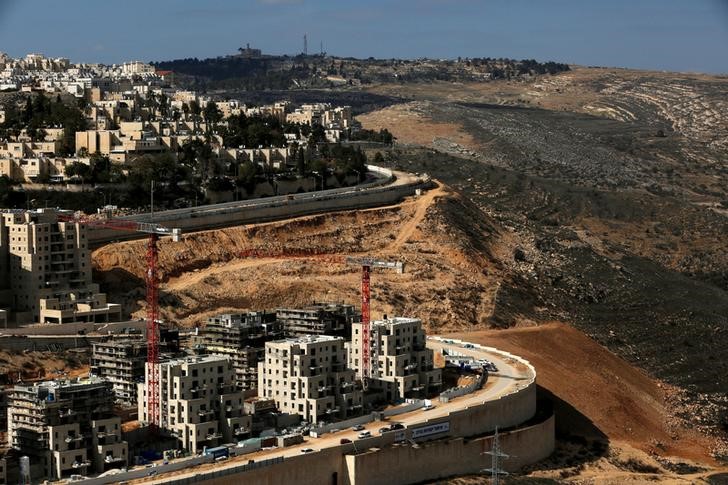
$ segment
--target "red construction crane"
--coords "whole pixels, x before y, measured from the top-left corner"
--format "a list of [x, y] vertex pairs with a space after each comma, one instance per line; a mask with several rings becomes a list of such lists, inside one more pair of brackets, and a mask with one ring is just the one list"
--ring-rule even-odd
[[155, 223], [116, 219], [95, 219], [77, 215], [79, 214], [70, 215], [58, 214], [59, 221], [72, 222], [78, 222], [94, 228], [103, 228], [133, 232], [139, 232], [149, 234], [146, 259], [147, 267], [145, 278], [146, 286], [147, 314], [146, 322], [147, 344], [147, 416], [149, 424], [154, 428], [158, 427], [160, 423], [159, 388], [159, 331], [158, 288], [159, 282], [157, 270], [158, 254], [158, 241], [160, 236], [171, 236], [173, 242], [179, 242], [181, 235], [181, 229], [177, 228], [170, 229]]
[[[400, 273], [404, 270], [403, 263], [398, 261], [394, 262], [379, 260], [367, 257], [346, 257], [346, 264], [361, 266], [362, 270], [361, 289], [362, 311], [362, 334], [361, 338], [362, 344], [361, 352], [362, 358], [362, 363], [361, 376], [366, 385], [367, 379], [373, 377], [371, 371], [371, 364], [372, 360], [371, 353], [370, 322], [370, 272], [372, 267], [389, 269], [393, 269]], [[378, 352], [379, 343], [377, 342], [375, 347]], [[374, 361], [378, 366], [378, 357]]]
[[[361, 291], [362, 323], [361, 351], [362, 361], [361, 376], [366, 385], [367, 380], [372, 377], [371, 368], [372, 357], [371, 352], [370, 321], [370, 276], [371, 268], [378, 268], [393, 269], [400, 273], [404, 272], [404, 264], [399, 261], [386, 261], [368, 257], [346, 257], [305, 250], [289, 251], [282, 250], [270, 251], [251, 249], [240, 252], [239, 256], [245, 258], [264, 258], [283, 259], [308, 258], [330, 262], [362, 266]], [[378, 363], [378, 358], [373, 360]], [[378, 349], [378, 343], [374, 348]]]

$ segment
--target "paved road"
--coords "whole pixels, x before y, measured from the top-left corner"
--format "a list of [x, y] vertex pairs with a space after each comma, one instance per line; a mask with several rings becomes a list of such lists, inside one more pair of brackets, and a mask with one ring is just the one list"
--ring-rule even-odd
[[[429, 419], [446, 416], [451, 412], [498, 398], [529, 385], [536, 376], [532, 369], [500, 353], [478, 348], [465, 348], [460, 344], [429, 338], [427, 346], [438, 352], [444, 349], [491, 361], [497, 366], [499, 372], [491, 373], [485, 387], [476, 392], [453, 399], [447, 403], [434, 402], [435, 408], [428, 411], [418, 410], [392, 417], [389, 422], [399, 422], [410, 428], [423, 423]], [[316, 451], [339, 446], [341, 438], [346, 438], [356, 443], [358, 432], [348, 429], [333, 433], [328, 433], [318, 438], [306, 437], [304, 443], [290, 447], [269, 449], [232, 458], [221, 463], [200, 465], [192, 471], [179, 471], [149, 479], [144, 479], [145, 483], [164, 484], [171, 476], [176, 479], [194, 476], [204, 471], [225, 469], [237, 466], [251, 460], [259, 461], [263, 459], [298, 456], [303, 448], [310, 448]], [[384, 423], [378, 420], [363, 426], [375, 437]]]

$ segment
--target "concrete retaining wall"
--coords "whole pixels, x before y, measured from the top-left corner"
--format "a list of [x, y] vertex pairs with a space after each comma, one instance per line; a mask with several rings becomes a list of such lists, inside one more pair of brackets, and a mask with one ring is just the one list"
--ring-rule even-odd
[[0, 335], [74, 335], [83, 332], [87, 334], [94, 332], [105, 333], [109, 332], [114, 333], [120, 332], [127, 328], [132, 328], [144, 331], [147, 323], [143, 320], [132, 320], [128, 321], [107, 323], [78, 323], [56, 324], [36, 324], [19, 327], [0, 329]]
[[[458, 438], [427, 443], [415, 448], [408, 444], [396, 445], [390, 448], [370, 451], [360, 454], [346, 456], [347, 482], [340, 482], [359, 485], [382, 484], [404, 485], [466, 474], [478, 474], [482, 469], [491, 467], [490, 456], [481, 454], [492, 449], [493, 437], [484, 437], [473, 440]], [[501, 453], [509, 454], [511, 458], [502, 461], [499, 467], [511, 472], [516, 471], [528, 464], [534, 463], [547, 457], [554, 451], [554, 419], [553, 415], [545, 421], [527, 428], [499, 434]]]
[[[268, 485], [311, 484], [358, 485], [381, 484], [403, 485], [459, 475], [477, 473], [490, 465], [489, 456], [480, 454], [491, 449], [493, 437], [484, 437], [471, 440], [456, 438], [421, 444], [416, 449], [409, 444], [398, 444], [382, 448], [382, 439], [374, 437], [367, 440], [358, 440], [354, 443], [328, 450], [286, 458], [283, 462], [265, 467], [231, 474], [224, 471], [213, 477], [199, 475], [193, 478], [167, 482], [177, 484], [203, 483], [213, 485], [235, 485], [264, 483]], [[552, 453], [555, 445], [554, 432], [554, 419], [553, 415], [541, 423], [522, 429], [500, 434], [501, 451], [513, 457], [502, 462], [501, 467], [509, 471], [516, 471], [528, 464], [534, 463], [547, 457]], [[393, 432], [386, 440], [391, 444]]]
[[41, 336], [37, 337], [17, 336], [0, 336], [0, 348], [4, 350], [15, 351], [51, 351], [56, 352], [68, 349], [87, 347], [91, 347], [91, 342], [101, 339], [103, 337], [69, 336]]
[[[431, 183], [428, 177], [413, 177], [411, 181], [402, 183], [390, 183], [393, 172], [377, 167], [369, 166], [369, 170], [380, 173], [380, 178], [375, 182], [359, 186], [255, 200], [155, 212], [154, 222], [171, 227], [181, 228], [183, 232], [188, 232], [235, 225], [257, 223], [326, 212], [374, 207], [395, 203], [407, 196], [413, 195], [418, 188], [426, 187]], [[115, 240], [140, 238], [140, 233], [95, 228], [88, 231], [89, 245], [96, 246]], [[144, 222], [151, 220], [149, 214], [138, 214], [124, 219]]]

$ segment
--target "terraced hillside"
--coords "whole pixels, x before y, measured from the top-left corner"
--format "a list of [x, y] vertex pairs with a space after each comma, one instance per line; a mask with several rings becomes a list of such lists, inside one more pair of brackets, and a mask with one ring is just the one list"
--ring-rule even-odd
[[723, 109], [728, 78], [601, 69], [576, 69], [572, 72], [528, 82], [454, 85], [380, 86], [374, 91], [399, 96], [406, 101], [359, 117], [366, 128], [390, 127], [400, 144], [387, 155], [391, 164], [405, 170], [427, 172], [444, 181], [518, 236], [522, 245], [513, 256], [517, 284], [500, 290], [492, 324], [509, 327], [525, 320], [539, 322], [555, 319], [573, 324], [648, 372], [681, 387], [681, 395], [675, 398], [676, 409], [700, 425], [721, 432], [728, 430], [728, 410], [724, 390], [728, 387], [725, 342], [728, 319], [728, 154], [725, 144], [728, 113]]

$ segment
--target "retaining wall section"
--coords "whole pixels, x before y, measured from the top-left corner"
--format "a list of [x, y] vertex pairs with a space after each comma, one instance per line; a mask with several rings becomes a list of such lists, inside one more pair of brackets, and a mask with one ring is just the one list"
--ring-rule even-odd
[[[407, 444], [394, 446], [386, 449], [371, 450], [362, 454], [345, 456], [347, 472], [347, 483], [359, 485], [382, 484], [406, 485], [467, 474], [480, 474], [482, 469], [491, 467], [490, 455], [481, 455], [492, 449], [493, 436], [470, 440], [459, 438], [432, 442], [420, 445], [416, 448]], [[546, 458], [553, 452], [555, 446], [554, 429], [554, 415], [542, 422], [527, 428], [499, 434], [501, 452], [510, 455], [509, 459], [501, 461], [500, 468], [513, 473], [526, 465], [534, 463]]]
[[[327, 212], [375, 207], [399, 202], [404, 197], [413, 195], [417, 189], [429, 186], [431, 182], [428, 176], [418, 177], [409, 176], [407, 181], [393, 181], [393, 172], [379, 167], [369, 166], [369, 171], [380, 173], [380, 178], [373, 182], [359, 186], [327, 190], [314, 193], [306, 193], [248, 201], [212, 205], [156, 212], [153, 219], [156, 223], [181, 229], [182, 233], [235, 225], [258, 223]], [[89, 245], [96, 246], [116, 240], [139, 238], [139, 233], [99, 228], [93, 228], [88, 231]], [[149, 222], [150, 214], [138, 214], [123, 219], [141, 222]]]

